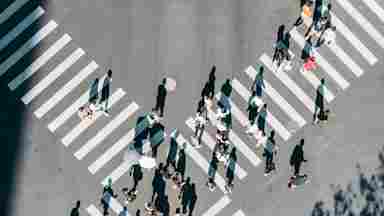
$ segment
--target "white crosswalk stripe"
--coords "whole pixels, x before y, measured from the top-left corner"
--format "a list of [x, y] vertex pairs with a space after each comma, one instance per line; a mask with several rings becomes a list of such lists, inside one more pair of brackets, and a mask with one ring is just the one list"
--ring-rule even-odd
[[374, 28], [374, 27], [358, 10], [351, 4], [349, 0], [336, 0], [343, 9], [360, 25], [362, 29], [368, 33], [377, 43], [380, 47], [384, 49], [384, 37], [380, 34], [378, 30]]
[[[100, 112], [96, 112], [94, 116], [94, 120], [92, 121], [82, 121], [76, 126], [68, 133], [61, 139], [62, 143], [67, 147], [84, 131], [89, 127], [102, 115]], [[111, 107], [116, 103], [126, 94], [122, 89], [119, 89], [111, 96], [110, 101], [110, 107]]]
[[[237, 136], [232, 130], [230, 130], [229, 135], [229, 139], [238, 150], [251, 162], [253, 166], [257, 167], [261, 162], [261, 161], [257, 155]], [[212, 124], [216, 126], [218, 124], [218, 120], [215, 118], [215, 114], [212, 110], [208, 110], [208, 117]]]
[[[205, 130], [202, 136], [202, 141], [213, 151], [215, 147], [215, 141]], [[247, 176], [247, 172], [242, 168], [240, 166], [237, 162], [236, 164], [235, 171], [235, 175], [239, 177], [239, 179], [243, 179]], [[194, 128], [194, 122], [192, 118], [191, 117], [186, 120], [187, 127], [188, 126], [193, 132]]]
[[41, 118], [43, 116], [65, 97], [65, 96], [81, 83], [81, 82], [98, 68], [98, 65], [93, 61], [90, 63], [74, 77], [68, 82], [49, 99], [34, 112], [37, 118]]
[[79, 48], [75, 51], [68, 57], [62, 62], [51, 72], [42, 80], [37, 84], [22, 97], [21, 100], [26, 104], [28, 104], [36, 97], [45, 89], [51, 84], [61, 75], [68, 69], [84, 55], [86, 53], [80, 48]]
[[90, 205], [86, 208], [87, 213], [92, 216], [103, 216], [103, 214], [92, 204]]
[[34, 22], [42, 16], [45, 12], [41, 7], [37, 7], [36, 9], [21, 22], [3, 37], [0, 41], [0, 51], [2, 50], [10, 43], [19, 35], [26, 29]]
[[[85, 105], [88, 101], [90, 96], [90, 90], [88, 90], [80, 96], [75, 102], [65, 109], [65, 111], [61, 113], [61, 114], [48, 124], [48, 127], [51, 132], [54, 132], [69, 119], [72, 115], [76, 113], [80, 107]], [[101, 91], [101, 87], [98, 91], [99, 92]]]
[[29, 66], [27, 68], [8, 84], [9, 87], [12, 91], [19, 87], [21, 84], [35, 73], [43, 66], [47, 63], [49, 59], [53, 57], [56, 54], [63, 48], [71, 41], [71, 37], [67, 34], [63, 36], [57, 41], [47, 50], [39, 57]]
[[234, 216], [245, 216], [245, 215], [242, 210], [240, 210], [236, 211], [233, 215]]
[[[313, 53], [315, 57], [316, 61], [332, 79], [344, 90], [350, 85], [348, 81], [343, 78], [333, 67], [316, 51], [313, 52]], [[303, 36], [302, 36], [298, 33], [296, 29], [292, 29], [290, 33], [295, 42], [302, 48], [304, 48], [306, 42]]]
[[[306, 123], [305, 119], [281, 96], [269, 83], [268, 81], [264, 80], [265, 86], [265, 91], [274, 102], [281, 107], [282, 110], [295, 121], [297, 122], [300, 128], [304, 126]], [[252, 79], [250, 80], [254, 80], [257, 74], [257, 71], [251, 66], [249, 66], [245, 71], [245, 73]], [[272, 67], [268, 69], [272, 70]]]
[[[298, 98], [311, 113], [314, 113], [314, 103], [312, 99], [291, 79], [285, 72], [280, 70], [276, 72], [275, 70], [271, 70], [275, 76]], [[271, 69], [273, 68], [272, 59], [264, 53], [260, 58], [260, 61], [269, 68]]]
[[231, 203], [231, 199], [227, 196], [225, 195], [217, 202], [206, 211], [203, 215], [204, 216], [214, 216], [216, 215], [229, 204]]
[[[209, 164], [207, 160], [196, 150], [191, 146], [191, 145], [185, 138], [182, 134], [179, 134], [179, 135], [176, 140], [178, 144], [181, 147], [185, 146], [185, 153], [189, 155], [196, 163], [197, 165], [201, 167], [206, 174], [208, 174]], [[220, 174], [216, 173], [215, 175], [215, 179], [214, 180], [216, 184], [220, 189], [220, 190], [224, 192], [226, 191], [225, 187], [226, 183], [224, 179]], [[186, 145], [183, 144], [186, 143]]]
[[362, 2], [364, 2], [369, 9], [376, 14], [379, 19], [384, 23], [384, 9], [374, 0], [362, 0]]
[[88, 167], [88, 169], [93, 175], [107, 163], [115, 156], [130, 144], [133, 140], [135, 136], [135, 129], [131, 129], [127, 134], [122, 137], [114, 144], [104, 153], [95, 161]]
[[332, 12], [331, 11], [332, 20], [332, 24], [336, 27], [337, 31], [341, 33], [346, 40], [350, 42], [350, 43], [362, 56], [370, 65], [374, 65], [378, 60], [376, 56], [363, 44], [347, 26], [337, 17], [337, 15]]
[[102, 129], [91, 139], [78, 150], [74, 155], [78, 160], [82, 160], [85, 156], [95, 148], [110, 134], [137, 111], [140, 107], [134, 102], [133, 102], [122, 111], [111, 121]]
[[17, 11], [24, 5], [31, 0], [16, 0], [3, 11], [1, 12], [0, 17], [0, 24], [4, 23], [7, 20]]
[[52, 20], [48, 23], [36, 33], [26, 42], [15, 52], [3, 62], [0, 66], [0, 77], [4, 74], [26, 54], [38, 44], [55, 29], [58, 25], [57, 23]]
[[[268, 111], [267, 110], [267, 115], [266, 120], [269, 125], [285, 140], [287, 140], [291, 137], [291, 133], [287, 130], [279, 120], [275, 118], [273, 114]], [[251, 94], [237, 79], [233, 79], [232, 82], [232, 86], [239, 94], [245, 101], [249, 101], [248, 100], [251, 96]]]

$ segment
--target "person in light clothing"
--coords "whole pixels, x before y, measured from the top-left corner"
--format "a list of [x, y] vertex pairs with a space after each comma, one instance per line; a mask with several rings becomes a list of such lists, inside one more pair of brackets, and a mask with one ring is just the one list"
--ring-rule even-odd
[[321, 46], [323, 44], [330, 45], [335, 43], [336, 35], [336, 28], [337, 27], [333, 26], [329, 28], [328, 28], [321, 34], [316, 46], [317, 47]]
[[195, 147], [200, 147], [201, 145], [202, 134], [204, 133], [204, 132], [206, 121], [205, 117], [204, 117], [202, 112], [198, 112], [196, 113], [195, 122], [195, 130], [194, 137], [197, 138], [197, 146]]

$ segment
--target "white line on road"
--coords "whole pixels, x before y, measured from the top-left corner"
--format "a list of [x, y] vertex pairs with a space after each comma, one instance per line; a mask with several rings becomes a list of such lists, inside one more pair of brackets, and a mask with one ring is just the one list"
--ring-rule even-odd
[[31, 0], [17, 0], [15, 1], [3, 11], [1, 12], [0, 17], [0, 25], [8, 19], [18, 10], [25, 4]]
[[24, 95], [21, 99], [25, 104], [28, 104], [36, 97], [45, 89], [51, 84], [61, 75], [84, 55], [86, 53], [80, 48], [79, 48], [75, 51], [68, 57], [62, 62], [51, 72], [46, 76], [43, 79]]
[[3, 49], [11, 42], [20, 34], [26, 29], [34, 22], [46, 12], [40, 7], [37, 7], [36, 9], [21, 22], [4, 36], [4, 37], [1, 38], [0, 43], [0, 51]]
[[[316, 59], [316, 61], [324, 70], [331, 78], [335, 80], [335, 81], [341, 88], [345, 90], [351, 84], [346, 80], [323, 58], [317, 51], [313, 51], [313, 53]], [[306, 43], [304, 37], [299, 34], [296, 29], [292, 29], [290, 33], [292, 37], [301, 48], [304, 48]]]
[[[202, 139], [207, 146], [213, 151], [215, 147], [216, 144], [214, 139], [206, 132], [204, 130], [203, 136], [202, 134]], [[243, 169], [242, 169], [238, 163], [236, 163], [235, 172], [236, 176], [241, 180], [245, 178], [247, 176], [247, 172]], [[188, 126], [193, 132], [194, 130], [194, 122], [192, 118], [191, 117], [186, 120], [187, 127]]]
[[[286, 141], [287, 140], [291, 137], [291, 134], [277, 118], [275, 118], [273, 114], [268, 111], [267, 110], [267, 115], [266, 120], [271, 127]], [[248, 101], [251, 96], [251, 94], [237, 79], [233, 79], [232, 82], [232, 86], [246, 102]], [[258, 105], [261, 106], [261, 105], [262, 104]]]
[[90, 205], [86, 208], [86, 212], [87, 211], [89, 215], [94, 216], [103, 216], [101, 212], [92, 204]]
[[[271, 70], [274, 75], [295, 95], [305, 106], [311, 113], [314, 113], [314, 103], [312, 99], [291, 79], [285, 72], [280, 70], [276, 72], [275, 70]], [[273, 69], [272, 60], [271, 58], [264, 53], [260, 58], [260, 61], [264, 63], [269, 69]]]
[[115, 156], [132, 142], [135, 136], [135, 129], [131, 129], [129, 132], [122, 137], [112, 146], [97, 159], [88, 167], [88, 169], [93, 175], [107, 163]]
[[[283, 111], [295, 121], [297, 122], [300, 128], [304, 126], [306, 123], [305, 119], [281, 96], [269, 83], [268, 81], [264, 80], [265, 87], [265, 91], [274, 102], [280, 106]], [[253, 80], [254, 80], [257, 74], [257, 71], [251, 66], [249, 66], [245, 71], [246, 74]]]
[[376, 56], [357, 38], [354, 34], [335, 14], [331, 12], [332, 19], [332, 23], [336, 26], [338, 32], [339, 32], [343, 35], [345, 39], [349, 41], [351, 45], [355, 48], [370, 65], [374, 65], [378, 60]]
[[375, 13], [382, 22], [384, 22], [384, 9], [374, 0], [363, 0], [363, 1], [370, 10]]
[[58, 25], [57, 23], [52, 20], [42, 28], [36, 33], [15, 52], [3, 62], [0, 66], [0, 76], [7, 72], [9, 68], [10, 68], [19, 60], [32, 49], [55, 29]]
[[63, 36], [57, 41], [47, 50], [30, 65], [27, 68], [8, 84], [9, 88], [13, 91], [14, 90], [41, 68], [45, 63], [56, 54], [63, 48], [71, 41], [71, 37], [67, 34]]
[[242, 210], [240, 210], [236, 211], [233, 215], [234, 216], [245, 216], [245, 215]]
[[48, 127], [51, 132], [53, 132], [62, 125], [74, 114], [78, 111], [78, 108], [86, 104], [88, 101], [90, 93], [90, 90], [88, 90], [80, 96], [73, 104], [66, 108], [67, 109], [63, 112], [55, 119], [51, 122], [49, 123]]
[[75, 151], [74, 155], [78, 160], [82, 160], [85, 156], [95, 148], [109, 135], [117, 128], [126, 120], [134, 114], [139, 108], [139, 106], [134, 102], [133, 102], [122, 111], [111, 121], [103, 128], [92, 138], [85, 144], [76, 152]]
[[[209, 164], [207, 160], [196, 150], [190, 144], [180, 133], [176, 140], [178, 144], [178, 145], [182, 147], [184, 143], [187, 143], [187, 145], [185, 145], [185, 153], [189, 155], [196, 163], [196, 164], [200, 166], [206, 174], [208, 174]], [[226, 183], [224, 179], [220, 174], [216, 173], [215, 175], [215, 179], [214, 179], [217, 186], [225, 193], [226, 189], [225, 188]]]
[[[62, 143], [67, 147], [84, 131], [94, 123], [102, 114], [100, 111], [94, 114], [94, 117], [92, 121], [82, 121], [76, 126], [68, 133], [61, 139]], [[110, 101], [111, 102], [110, 107], [111, 107], [117, 102], [126, 94], [122, 89], [119, 89], [111, 96]]]
[[[261, 162], [261, 161], [257, 155], [237, 136], [231, 129], [229, 133], [229, 138], [233, 144], [256, 168]], [[213, 125], [217, 125], [218, 123], [215, 117], [215, 113], [211, 110], [208, 110], [208, 117], [213, 124]]]
[[214, 216], [216, 215], [230, 203], [231, 203], [231, 199], [227, 196], [225, 195], [217, 202], [204, 213], [203, 216]]
[[384, 50], [384, 38], [364, 16], [351, 4], [349, 0], [336, 0], [343, 9], [363, 28]]
[[87, 77], [92, 73], [98, 68], [98, 65], [93, 61], [89, 64], [74, 77], [68, 82], [49, 99], [34, 112], [37, 118], [41, 118], [43, 116], [48, 112], [56, 105], [70, 92], [77, 86]]

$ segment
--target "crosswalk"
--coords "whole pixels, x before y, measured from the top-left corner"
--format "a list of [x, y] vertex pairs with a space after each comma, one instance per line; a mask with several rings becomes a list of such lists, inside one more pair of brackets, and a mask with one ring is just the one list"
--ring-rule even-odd
[[[88, 57], [85, 51], [74, 44], [70, 35], [62, 32], [58, 23], [48, 18], [44, 9], [33, 1], [27, 0], [16, 0], [0, 13], [0, 26], [19, 17], [24, 17], [0, 37], [0, 51], [4, 57], [0, 64], [0, 78], [9, 79], [7, 84], [10, 90], [21, 92], [20, 100], [26, 105], [33, 107], [35, 118], [45, 122], [50, 132], [58, 136], [61, 143], [67, 148], [76, 148], [73, 157], [83, 162], [87, 159], [92, 160], [88, 166], [89, 173], [100, 179], [100, 184], [105, 185], [109, 177], [113, 183], [118, 182], [128, 171], [133, 161], [121, 161], [121, 156], [135, 137], [135, 128], [126, 129], [128, 122], [136, 118], [141, 107], [129, 99], [126, 92], [120, 88], [114, 89], [109, 99], [109, 106], [113, 114], [108, 118], [98, 111], [92, 121], [81, 121], [75, 117], [79, 107], [87, 103], [91, 92], [82, 88], [93, 77], [99, 76], [102, 83], [106, 75], [100, 77], [100, 69], [97, 63]], [[384, 37], [373, 23], [384, 23], [384, 11], [380, 2], [373, 0], [363, 0], [358, 3], [347, 0], [334, 0], [342, 10], [332, 11], [332, 22], [336, 27], [338, 36], [335, 44], [322, 47], [314, 52], [319, 68], [316, 72], [307, 72], [294, 68], [298, 75], [289, 73], [282, 68], [275, 69], [271, 57], [264, 53], [259, 56], [257, 66], [263, 65], [266, 69], [264, 95], [261, 101], [268, 104], [266, 121], [268, 130], [274, 130], [282, 142], [286, 142], [310, 121], [315, 109], [315, 92], [320, 83], [320, 79], [324, 76], [330, 85], [325, 85], [324, 96], [326, 102], [331, 103], [337, 95], [348, 89], [355, 79], [369, 72], [370, 67], [374, 66], [379, 60], [380, 53], [375, 53], [371, 50], [378, 50], [371, 44], [377, 44], [380, 48], [384, 48]], [[246, 83], [253, 82], [258, 72], [255, 65], [249, 65], [243, 72], [246, 76], [236, 77], [231, 81], [234, 92], [230, 100], [232, 114], [241, 127], [240, 131], [236, 127], [229, 133], [229, 139], [243, 157], [235, 167], [235, 175], [242, 181], [253, 171], [243, 162], [251, 163], [251, 168], [259, 167], [262, 161], [259, 155], [255, 153], [253, 146], [255, 136], [250, 138], [242, 132], [249, 125], [245, 107], [251, 93]], [[186, 152], [204, 172], [208, 174], [209, 160], [204, 152], [191, 146], [188, 133], [177, 137], [179, 145], [186, 143]], [[291, 29], [291, 34], [294, 45], [289, 52], [296, 53], [306, 45], [303, 34], [296, 29]], [[201, 137], [205, 147], [212, 151], [215, 144], [214, 136], [207, 131]], [[215, 181], [221, 191], [225, 192], [225, 179], [217, 173]], [[113, 144], [107, 141], [119, 130], [128, 130]], [[102, 215], [95, 205], [90, 205], [86, 210], [92, 216]], [[16, 65], [20, 65], [26, 55], [32, 60], [25, 68], [14, 70]], [[121, 212], [123, 206], [112, 198], [112, 207], [117, 214]], [[193, 118], [188, 117], [185, 123], [192, 133], [194, 126]], [[209, 119], [213, 125], [217, 124], [213, 111], [209, 110]], [[71, 78], [63, 84], [57, 81], [70, 74]], [[371, 12], [367, 15], [359, 11], [362, 5]], [[103, 153], [94, 158], [95, 149], [104, 149]], [[112, 160], [120, 160], [116, 167], [108, 167]], [[352, 19], [355, 25], [345, 24], [344, 19]], [[16, 43], [20, 37], [29, 38], [21, 44]], [[54, 66], [47, 74], [41, 75], [48, 66]], [[147, 142], [143, 151], [147, 153], [150, 149]], [[77, 65], [86, 65], [74, 73]], [[230, 198], [224, 198], [223, 205], [229, 203]], [[212, 215], [217, 214], [217, 208], [208, 213]], [[71, 51], [65, 48], [70, 46], [77, 46]], [[245, 215], [240, 209], [235, 215]], [[33, 52], [38, 49], [42, 51], [37, 55]], [[33, 86], [26, 85], [33, 79]], [[98, 92], [101, 92], [102, 85], [98, 85]], [[360, 28], [364, 34], [359, 33]], [[221, 96], [217, 93], [216, 98]]]

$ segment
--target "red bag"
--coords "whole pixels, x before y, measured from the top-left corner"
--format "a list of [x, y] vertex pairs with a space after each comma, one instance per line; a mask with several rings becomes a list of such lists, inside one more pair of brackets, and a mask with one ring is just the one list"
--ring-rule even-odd
[[317, 63], [316, 65], [315, 58], [312, 56], [308, 58], [306, 62], [305, 62], [303, 66], [305, 70], [310, 71], [311, 71], [317, 68]]

